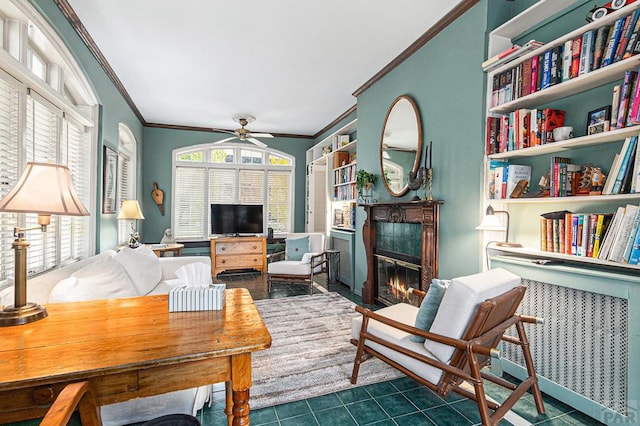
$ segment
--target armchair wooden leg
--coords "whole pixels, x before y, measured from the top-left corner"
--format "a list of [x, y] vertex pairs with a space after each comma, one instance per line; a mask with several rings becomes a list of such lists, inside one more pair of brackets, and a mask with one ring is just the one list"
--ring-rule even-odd
[[520, 340], [526, 367], [529, 378], [527, 380], [532, 380], [531, 389], [537, 409], [539, 414], [545, 414], [545, 409], [534, 366], [530, 350], [529, 344], [523, 324], [520, 321], [516, 323], [516, 329]]

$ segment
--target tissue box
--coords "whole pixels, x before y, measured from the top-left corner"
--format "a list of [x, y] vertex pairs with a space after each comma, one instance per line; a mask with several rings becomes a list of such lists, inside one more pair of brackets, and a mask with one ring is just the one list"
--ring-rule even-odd
[[225, 301], [225, 294], [226, 284], [213, 284], [206, 288], [190, 288], [186, 285], [178, 286], [169, 291], [169, 312], [199, 311], [220, 310], [223, 308]]

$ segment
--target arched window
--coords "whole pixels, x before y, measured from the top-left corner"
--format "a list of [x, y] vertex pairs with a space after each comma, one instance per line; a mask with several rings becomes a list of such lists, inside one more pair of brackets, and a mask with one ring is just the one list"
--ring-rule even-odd
[[[83, 74], [62, 41], [27, 0], [0, 0], [0, 27], [2, 31], [0, 47], [0, 197], [4, 196], [15, 184], [29, 161], [63, 164], [69, 167], [75, 188], [81, 200], [89, 210], [95, 205], [96, 135], [93, 124], [97, 109], [97, 100]], [[32, 275], [88, 255], [93, 252], [95, 235], [94, 220], [90, 217], [52, 216], [47, 232], [29, 237], [30, 245], [27, 262], [27, 273]], [[14, 226], [29, 227], [36, 224], [38, 217], [34, 214], [0, 213], [0, 287], [11, 282], [14, 272], [14, 261], [11, 247]]]
[[265, 228], [273, 228], [275, 232], [288, 232], [292, 231], [293, 192], [294, 158], [279, 151], [267, 148], [259, 148], [250, 144], [229, 143], [221, 145], [208, 144], [173, 150], [172, 227], [177, 240], [197, 240], [208, 239], [210, 235], [210, 204], [215, 203], [242, 204], [261, 204], [265, 206], [264, 224]]
[[[123, 200], [132, 199], [136, 199], [136, 170], [137, 144], [134, 136], [130, 129], [124, 124], [120, 122], [119, 127], [118, 171], [118, 177], [117, 181], [118, 185], [118, 196], [117, 205], [121, 206]], [[118, 244], [123, 245], [128, 242], [131, 230], [129, 221], [118, 220]]]

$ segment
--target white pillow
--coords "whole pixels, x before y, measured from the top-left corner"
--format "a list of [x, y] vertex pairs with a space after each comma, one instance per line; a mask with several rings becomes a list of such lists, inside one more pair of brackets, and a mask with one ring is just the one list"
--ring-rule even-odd
[[151, 249], [145, 246], [140, 246], [135, 249], [125, 247], [118, 252], [113, 258], [122, 265], [131, 279], [138, 295], [147, 295], [158, 284], [161, 278], [161, 268], [159, 259]]
[[[458, 278], [454, 278], [449, 285], [442, 300], [430, 330], [431, 332], [458, 339], [462, 337], [468, 326], [476, 310], [478, 304], [488, 299], [502, 294], [521, 284], [521, 278], [514, 274], [501, 268], [497, 268], [488, 271]], [[454, 352], [455, 348], [426, 339], [424, 347], [443, 363], [448, 363]]]
[[107, 258], [90, 264], [76, 272], [69, 277], [61, 281], [54, 287], [49, 295], [48, 303], [82, 301], [137, 296], [136, 291], [131, 280], [121, 265], [110, 258]]

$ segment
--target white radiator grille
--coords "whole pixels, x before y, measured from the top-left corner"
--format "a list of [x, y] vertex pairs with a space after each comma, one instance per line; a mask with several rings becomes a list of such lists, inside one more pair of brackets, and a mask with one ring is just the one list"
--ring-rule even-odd
[[[520, 313], [544, 318], [544, 325], [525, 325], [536, 370], [538, 374], [560, 385], [572, 390], [621, 414], [627, 415], [627, 382], [628, 352], [627, 348], [628, 332], [628, 300], [525, 279], [522, 283], [529, 287], [520, 308]], [[520, 350], [514, 345], [505, 344], [502, 349], [505, 358], [524, 367], [524, 361]], [[516, 335], [516, 330], [512, 327], [507, 334]]]

